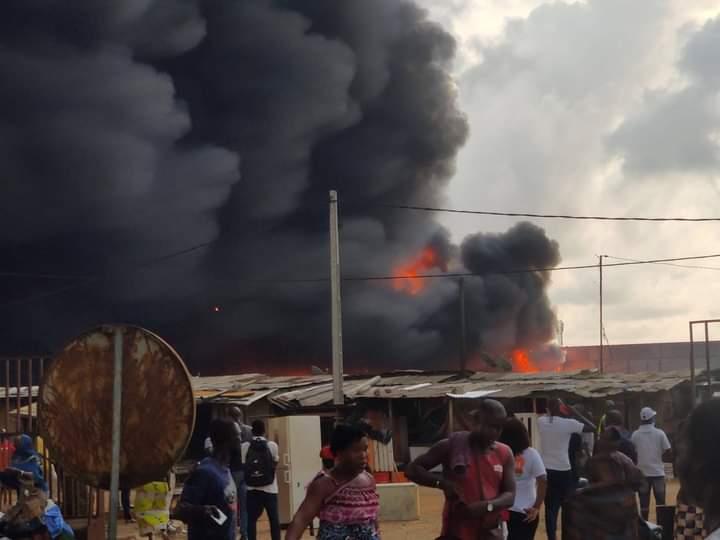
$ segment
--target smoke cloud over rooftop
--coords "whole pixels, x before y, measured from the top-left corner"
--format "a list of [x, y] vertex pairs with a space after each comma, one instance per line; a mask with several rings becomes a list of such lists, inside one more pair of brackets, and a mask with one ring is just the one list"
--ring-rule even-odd
[[[329, 284], [291, 280], [328, 276], [327, 191], [335, 188], [340, 195], [342, 268], [345, 276], [399, 275], [399, 281], [346, 281], [343, 287], [345, 355], [349, 369], [445, 367], [458, 357], [458, 282], [452, 278], [411, 281], [413, 273], [469, 272], [480, 274], [465, 281], [470, 352], [500, 352], [542, 344], [552, 337], [556, 319], [546, 294], [549, 271], [499, 275], [502, 270], [551, 268], [560, 262], [559, 247], [538, 227], [522, 222], [503, 234], [473, 234], [455, 245], [432, 213], [391, 209], [383, 204], [440, 205], [454, 170], [457, 153], [468, 137], [468, 122], [459, 107], [450, 68], [456, 50], [453, 38], [414, 4], [398, 0], [141, 0], [118, 3], [7, 0], [0, 16], [0, 193], [0, 271], [54, 275], [50, 277], [3, 278], [0, 282], [0, 353], [48, 352], [89, 325], [115, 321], [135, 323], [157, 331], [179, 349], [195, 370], [304, 368], [329, 364]], [[202, 243], [207, 246], [164, 261], [158, 258]], [[84, 284], [71, 276], [103, 276]]]

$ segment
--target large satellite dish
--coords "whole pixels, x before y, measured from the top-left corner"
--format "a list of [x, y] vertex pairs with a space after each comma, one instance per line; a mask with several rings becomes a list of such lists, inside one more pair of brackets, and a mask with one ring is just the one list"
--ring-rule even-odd
[[110, 487], [112, 455], [113, 393], [113, 335], [119, 329], [122, 333], [122, 405], [120, 467], [120, 487], [130, 488], [164, 478], [172, 466], [183, 454], [191, 437], [195, 419], [195, 407], [190, 376], [179, 354], [160, 337], [142, 328], [125, 325], [105, 325], [93, 329], [72, 340], [57, 354], [46, 374], [39, 398], [41, 431], [52, 456], [66, 472], [93, 486], [105, 489]]

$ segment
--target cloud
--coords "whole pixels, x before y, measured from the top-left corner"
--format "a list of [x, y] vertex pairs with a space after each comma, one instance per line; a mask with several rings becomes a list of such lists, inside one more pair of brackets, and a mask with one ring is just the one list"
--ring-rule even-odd
[[685, 47], [678, 65], [679, 70], [688, 82], [682, 89], [667, 88], [647, 93], [638, 109], [627, 116], [625, 120], [608, 139], [608, 148], [621, 156], [626, 173], [638, 176], [679, 172], [716, 172], [720, 164], [720, 147], [718, 143], [720, 124], [720, 63], [717, 58], [717, 51], [720, 44], [720, 21], [715, 19], [708, 22], [692, 36]]
[[[460, 67], [460, 96], [471, 126], [471, 138], [460, 154], [457, 174], [451, 185], [449, 205], [458, 208], [556, 213], [623, 215], [716, 215], [718, 187], [709, 174], [716, 169], [715, 134], [717, 121], [714, 72], [715, 21], [701, 26], [716, 8], [705, 2], [602, 0], [582, 2], [541, 2], [524, 15], [509, 17], [500, 33], [466, 35], [465, 46], [473, 46], [474, 65]], [[712, 271], [657, 267], [636, 267], [626, 270], [606, 269], [606, 329], [612, 342], [684, 339], [687, 319], [713, 314], [714, 306], [703, 290], [718, 288], [707, 280]], [[720, 251], [712, 242], [714, 225], [702, 225], [538, 221], [559, 244], [565, 265], [594, 264], [599, 253], [640, 259]], [[597, 339], [597, 270], [553, 272], [550, 297], [566, 327], [566, 344], [594, 343]], [[479, 227], [487, 231], [504, 231], [515, 219], [455, 215], [442, 218], [455, 237], [460, 237]], [[493, 16], [502, 18], [502, 7]]]

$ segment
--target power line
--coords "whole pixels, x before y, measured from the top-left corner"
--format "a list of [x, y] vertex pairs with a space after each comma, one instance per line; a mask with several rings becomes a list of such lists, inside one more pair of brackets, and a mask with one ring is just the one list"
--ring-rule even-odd
[[0, 277], [9, 278], [32, 279], [66, 280], [76, 280], [89, 278], [85, 275], [65, 275], [57, 274], [35, 273], [13, 272], [0, 272]]
[[683, 217], [647, 217], [613, 216], [577, 215], [507, 212], [457, 209], [418, 206], [410, 205], [388, 204], [381, 204], [380, 206], [388, 208], [419, 211], [493, 216], [539, 218], [548, 219], [583, 220], [618, 221], [661, 222], [720, 222], [720, 217], [695, 218]]
[[[470, 277], [481, 277], [491, 275], [508, 275], [539, 272], [547, 272], [588, 269], [598, 268], [598, 263], [582, 265], [491, 270], [484, 272], [453, 272], [426, 274], [418, 274], [409, 276], [391, 275], [347, 276], [341, 278], [344, 282], [401, 280], [408, 279], [432, 279]], [[605, 256], [625, 262], [603, 264], [604, 268], [629, 266], [649, 264], [664, 264], [675, 261], [699, 260], [703, 259], [720, 258], [720, 253], [705, 255], [645, 260], [623, 259], [617, 257]], [[233, 280], [237, 282], [262, 284], [265, 283], [319, 283], [329, 281], [329, 277], [308, 277], [306, 278], [240, 278]], [[213, 242], [209, 242], [204, 244], [173, 253], [148, 262], [141, 266], [130, 270], [135, 271], [147, 266], [167, 260], [207, 246]], [[112, 274], [98, 276], [76, 277], [86, 282], [111, 278]], [[30, 277], [34, 274], [25, 274], [15, 273], [16, 276]], [[710, 267], [696, 267], [709, 269], [720, 270], [720, 268]], [[68, 287], [78, 286], [83, 284], [75, 284]], [[691, 266], [687, 268], [696, 268]]]
[[[720, 267], [715, 267], [695, 265], [686, 265], [678, 264], [663, 262], [651, 263], [655, 264], [673, 267], [689, 269], [700, 269], [709, 270], [720, 271]], [[637, 262], [637, 259], [631, 259], [606, 255], [604, 256], [610, 259], [624, 261]]]
[[[491, 275], [506, 275], [537, 272], [546, 272], [587, 269], [593, 269], [598, 268], [598, 264], [588, 264], [571, 266], [516, 269], [511, 269], [483, 272], [478, 272], [431, 274], [421, 274], [413, 276], [383, 276], [353, 277], [343, 278], [344, 281], [366, 281], [383, 280], [440, 278], [445, 277], [449, 278], [466, 277], [473, 277]], [[720, 258], [720, 254], [711, 254], [707, 255], [646, 260], [637, 260], [615, 263], [603, 264], [603, 268], [665, 263], [667, 262], [693, 260], [716, 258]]]
[[[539, 272], [546, 272], [587, 269], [598, 269], [598, 263], [593, 264], [556, 267], [545, 267], [514, 269], [503, 269], [484, 272], [455, 272], [428, 274], [418, 274], [410, 276], [392, 275], [362, 276], [347, 276], [341, 279], [345, 282], [378, 281], [387, 281], [411, 279], [428, 279], [474, 277], [481, 277], [491, 275], [508, 275]], [[715, 258], [720, 258], [720, 254], [711, 254], [696, 256], [646, 260], [635, 260], [617, 263], [603, 264], [603, 268], [663, 263], [663, 262], [693, 260]], [[308, 278], [287, 278], [245, 279], [241, 278], [235, 281], [250, 283], [316, 283], [329, 281], [328, 277], [310, 277]]]
[[[464, 277], [483, 277], [493, 275], [513, 275], [538, 272], [550, 272], [589, 269], [597, 268], [598, 264], [514, 269], [501, 269], [484, 272], [460, 272], [425, 274], [419, 274], [411, 276], [388, 275], [366, 276], [349, 276], [341, 278], [343, 282], [358, 282], [391, 281], [410, 279], [450, 279]], [[120, 272], [116, 272], [85, 278], [80, 281], [61, 288], [22, 299], [0, 303], [0, 308], [38, 301], [98, 282], [110, 279]], [[682, 261], [720, 258], [720, 253], [694, 256], [643, 260], [630, 260], [616, 263], [604, 264], [604, 268], [668, 263]], [[236, 282], [256, 284], [268, 284], [275, 283], [284, 284], [317, 283], [329, 282], [329, 277], [310, 277], [306, 278], [270, 278], [264, 279], [238, 278]], [[206, 242], [150, 260], [134, 268], [122, 271], [124, 273], [133, 272], [198, 250], [208, 246], [214, 242]]]
[[[102, 275], [83, 277], [78, 282], [50, 291], [34, 295], [21, 299], [0, 303], [0, 308], [24, 304], [33, 302], [62, 294], [66, 292], [110, 279], [119, 273], [131, 273], [199, 250], [209, 246], [215, 241], [209, 241], [163, 255], [158, 257], [144, 262], [132, 268], [123, 270], [118, 270]], [[19, 277], [21, 273], [13, 273], [15, 277]]]

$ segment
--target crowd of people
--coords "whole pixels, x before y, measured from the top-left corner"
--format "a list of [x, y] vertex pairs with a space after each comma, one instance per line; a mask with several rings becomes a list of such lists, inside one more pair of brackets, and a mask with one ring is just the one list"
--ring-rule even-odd
[[[408, 465], [404, 472], [413, 483], [443, 491], [445, 501], [438, 540], [533, 540], [544, 508], [547, 539], [631, 540], [656, 537], [649, 520], [651, 495], [659, 508], [666, 504], [665, 464], [674, 461], [682, 485], [677, 504], [676, 538], [720, 540], [720, 459], [715, 458], [718, 440], [714, 426], [720, 425], [720, 400], [711, 400], [696, 408], [681, 431], [682, 451], [674, 453], [667, 435], [654, 424], [658, 413], [646, 406], [640, 411], [640, 427], [632, 433], [624, 426], [624, 417], [610, 401], [597, 426], [581, 406], [572, 407], [555, 398], [547, 400], [547, 413], [537, 419], [540, 450], [533, 448], [526, 424], [508, 413], [500, 402], [485, 398], [472, 413], [471, 429], [450, 434]], [[185, 484], [177, 514], [189, 527], [189, 539], [234, 539], [239, 528], [241, 538], [257, 539], [257, 519], [266, 511], [270, 524], [272, 540], [280, 540], [277, 491], [278, 446], [265, 438], [265, 425], [259, 420], [245, 427], [238, 409], [231, 419], [217, 419], [211, 423], [207, 458], [198, 465]], [[310, 524], [319, 517], [318, 540], [379, 540], [379, 498], [373, 476], [368, 471], [368, 432], [358, 425], [337, 424], [328, 447], [322, 448], [323, 468], [307, 487], [306, 497], [287, 529], [285, 540], [299, 540]], [[241, 491], [246, 491], [246, 503], [241, 502]], [[557, 530], [561, 515], [562, 531]]]

